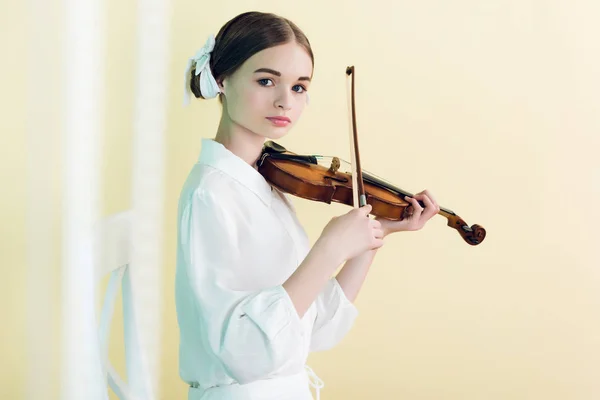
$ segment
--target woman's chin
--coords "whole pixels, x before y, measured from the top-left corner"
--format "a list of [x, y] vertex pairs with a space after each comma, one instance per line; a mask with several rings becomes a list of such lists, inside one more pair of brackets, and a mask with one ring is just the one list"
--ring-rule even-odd
[[268, 139], [274, 140], [279, 139], [285, 136], [286, 136], [290, 129], [290, 127], [286, 127], [284, 128], [272, 128], [266, 129], [262, 131], [262, 136], [263, 136]]

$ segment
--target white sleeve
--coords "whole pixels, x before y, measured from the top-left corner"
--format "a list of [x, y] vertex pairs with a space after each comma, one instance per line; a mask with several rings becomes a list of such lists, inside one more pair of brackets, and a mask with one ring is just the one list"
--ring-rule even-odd
[[249, 265], [239, 250], [239, 240], [247, 240], [251, 232], [240, 231], [239, 225], [209, 192], [197, 190], [181, 217], [181, 238], [188, 238], [189, 243], [182, 243], [187, 260], [187, 277], [191, 290], [190, 302], [194, 303], [202, 334], [197, 339], [219, 359], [232, 378], [241, 384], [268, 377], [273, 374], [302, 369], [302, 359], [301, 355], [303, 331], [300, 319], [288, 293], [281, 285], [255, 291], [244, 290], [244, 282], [240, 282], [236, 272], [243, 268], [260, 268], [255, 265]]
[[313, 352], [327, 350], [337, 345], [350, 330], [358, 314], [358, 311], [351, 301], [347, 298], [337, 280], [334, 276], [328, 282], [315, 301], [317, 308], [317, 317], [314, 325], [311, 339], [310, 350]]

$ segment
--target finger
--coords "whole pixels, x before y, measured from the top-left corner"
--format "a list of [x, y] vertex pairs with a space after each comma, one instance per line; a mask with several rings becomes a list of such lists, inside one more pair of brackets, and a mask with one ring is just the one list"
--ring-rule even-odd
[[366, 205], [362, 207], [355, 207], [351, 209], [348, 213], [354, 213], [364, 215], [368, 215], [371, 210], [372, 206], [369, 204]]
[[373, 228], [377, 228], [380, 229], [382, 225], [380, 221], [376, 219], [372, 219], [371, 221], [371, 225]]
[[422, 215], [428, 219], [430, 218], [437, 213], [437, 207], [436, 207], [428, 196], [424, 194], [420, 196], [426, 206]]
[[424, 190], [422, 194], [423, 194], [429, 198], [432, 202], [433, 204], [437, 204], [436, 200], [435, 199], [432, 195], [430, 191], [426, 189], [427, 190]]
[[427, 195], [423, 194], [419, 194], [421, 195], [415, 196], [415, 197], [422, 201], [425, 205], [425, 208], [435, 208], [433, 203], [430, 198]]
[[403, 214], [403, 219], [406, 220], [412, 220], [416, 205], [415, 200], [410, 197], [406, 196], [405, 198], [404, 196], [404, 200], [408, 202], [410, 204], [404, 209]]
[[380, 239], [384, 237], [384, 231], [381, 229], [374, 229], [373, 231], [374, 237]]
[[373, 242], [371, 249], [377, 249], [383, 246], [384, 242], [384, 239], [374, 239]]
[[408, 197], [404, 198], [407, 199], [411, 204], [413, 208], [413, 214], [419, 213], [417, 214], [420, 214], [423, 210], [423, 206], [422, 208], [418, 201], [418, 198], [421, 198], [422, 195], [418, 194], [412, 197]]
[[367, 215], [371, 212], [372, 208], [372, 205], [370, 204], [366, 204], [365, 206], [359, 208], [365, 215]]
[[438, 203], [429, 190], [424, 190], [423, 193], [424, 194], [431, 200], [436, 210], [436, 212], [438, 212], [440, 211], [440, 207]]

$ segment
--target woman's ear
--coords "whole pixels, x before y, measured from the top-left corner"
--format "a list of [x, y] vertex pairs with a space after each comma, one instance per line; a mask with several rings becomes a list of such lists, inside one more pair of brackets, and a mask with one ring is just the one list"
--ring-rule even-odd
[[219, 79], [221, 80], [217, 81], [217, 84], [221, 93], [224, 94], [225, 94], [225, 80], [223, 79]]

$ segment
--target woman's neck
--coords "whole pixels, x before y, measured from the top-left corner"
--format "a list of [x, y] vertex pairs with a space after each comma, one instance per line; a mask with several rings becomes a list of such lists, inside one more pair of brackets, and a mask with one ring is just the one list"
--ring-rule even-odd
[[214, 140], [222, 145], [230, 151], [256, 169], [256, 163], [261, 153], [264, 144], [265, 138], [250, 131], [239, 125], [234, 123], [223, 114]]

